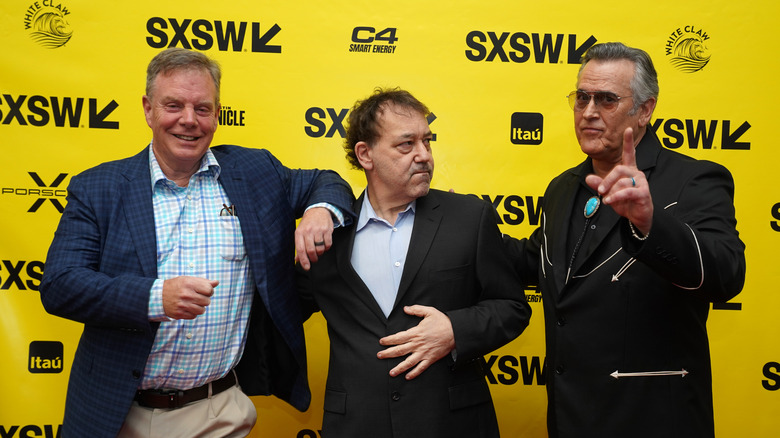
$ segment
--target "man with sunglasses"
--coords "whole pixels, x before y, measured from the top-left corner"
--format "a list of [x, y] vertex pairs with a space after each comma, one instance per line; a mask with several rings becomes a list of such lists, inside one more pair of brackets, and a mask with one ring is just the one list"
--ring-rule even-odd
[[710, 302], [725, 302], [741, 292], [745, 274], [744, 246], [736, 230], [733, 178], [726, 168], [715, 163], [696, 160], [663, 148], [649, 123], [658, 98], [657, 76], [648, 53], [616, 42], [594, 45], [585, 55], [578, 75], [577, 89], [567, 96], [574, 113], [574, 127], [581, 150], [587, 155], [585, 161], [555, 178], [544, 193], [542, 225], [527, 240], [504, 239], [524, 282], [537, 284], [543, 294], [547, 356], [548, 430], [550, 438], [627, 437], [714, 437], [710, 358], [706, 325]]

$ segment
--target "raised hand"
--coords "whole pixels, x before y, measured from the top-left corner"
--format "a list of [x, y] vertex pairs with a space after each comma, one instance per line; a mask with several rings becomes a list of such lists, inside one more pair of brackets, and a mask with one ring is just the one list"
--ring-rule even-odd
[[585, 182], [601, 195], [603, 203], [610, 206], [621, 216], [626, 218], [644, 235], [648, 235], [652, 226], [653, 210], [653, 205], [648, 182], [643, 172], [638, 169], [636, 163], [636, 153], [634, 145], [633, 132], [632, 128], [626, 128], [623, 137], [623, 150], [621, 163], [615, 166], [603, 179], [596, 175], [588, 175]]

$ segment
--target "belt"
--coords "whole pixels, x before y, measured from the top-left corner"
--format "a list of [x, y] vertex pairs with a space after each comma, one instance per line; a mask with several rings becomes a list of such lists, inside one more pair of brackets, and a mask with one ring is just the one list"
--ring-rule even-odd
[[139, 390], [136, 392], [135, 399], [141, 407], [164, 409], [172, 409], [179, 408], [189, 403], [207, 398], [209, 397], [209, 386], [211, 386], [211, 394], [212, 396], [222, 392], [236, 385], [237, 381], [234, 372], [231, 370], [225, 377], [198, 387], [187, 390], [163, 390], [155, 389]]

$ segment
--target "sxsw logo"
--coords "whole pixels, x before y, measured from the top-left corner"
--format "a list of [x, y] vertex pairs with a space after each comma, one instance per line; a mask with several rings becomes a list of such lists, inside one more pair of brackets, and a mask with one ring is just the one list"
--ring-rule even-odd
[[486, 377], [489, 383], [493, 385], [512, 385], [520, 383], [526, 386], [536, 385], [543, 387], [546, 383], [545, 371], [547, 366], [546, 357], [532, 356], [533, 357], [504, 355], [504, 356], [491, 355], [486, 360]]
[[545, 34], [517, 32], [498, 32], [473, 30], [466, 35], [466, 44], [469, 49], [465, 51], [465, 55], [468, 60], [475, 62], [490, 62], [499, 61], [504, 62], [523, 63], [531, 61], [538, 64], [546, 63], [553, 64], [563, 63], [574, 64], [579, 64], [584, 53], [598, 41], [591, 35], [583, 42], [579, 42], [576, 34]]
[[332, 108], [309, 107], [306, 111], [304, 116], [307, 123], [304, 129], [307, 136], [317, 138], [324, 136], [328, 138], [333, 137], [337, 132], [342, 139], [346, 136], [346, 130], [344, 127], [344, 122], [349, 111], [349, 108], [342, 108], [340, 109]]
[[748, 121], [739, 122], [730, 120], [683, 119], [673, 118], [665, 119], [661, 118], [654, 120], [651, 124], [665, 148], [676, 149], [687, 143], [689, 149], [698, 149], [709, 150], [719, 148], [725, 150], [751, 150], [751, 142], [742, 139], [752, 126]]
[[175, 18], [152, 17], [147, 20], [146, 29], [149, 35], [146, 39], [147, 44], [152, 48], [181, 47], [185, 49], [210, 50], [215, 46], [220, 51], [231, 51], [235, 52], [250, 51], [256, 53], [281, 53], [282, 49], [280, 45], [270, 44], [281, 30], [280, 25], [263, 26], [258, 22], [212, 21], [201, 19], [185, 19], [179, 20]]
[[29, 364], [28, 369], [30, 373], [61, 373], [63, 370], [63, 343], [55, 341], [32, 341], [29, 347]]
[[538, 145], [542, 143], [543, 137], [543, 115], [539, 113], [530, 113], [514, 112], [511, 117], [511, 124], [510, 139], [513, 144], [524, 145]]
[[766, 377], [766, 380], [762, 380], [762, 387], [768, 391], [777, 391], [780, 387], [780, 363], [773, 361], [765, 364], [762, 369], [764, 377]]
[[[309, 107], [303, 116], [307, 124], [303, 127], [306, 135], [313, 138], [318, 138], [323, 137], [330, 138], [337, 134], [342, 138], [346, 137], [345, 121], [350, 110], [349, 108], [343, 108], [339, 109], [333, 108]], [[426, 119], [429, 125], [430, 125], [438, 118], [431, 112]], [[431, 141], [437, 141], [435, 132], [432, 136]]]
[[[20, 126], [30, 125], [36, 127], [51, 125], [58, 127], [81, 127], [86, 126], [92, 129], [119, 129], [119, 122], [107, 119], [119, 105], [114, 99], [103, 106], [96, 98], [49, 96], [37, 95], [21, 95], [3, 94], [0, 98], [0, 122], [4, 125], [18, 124]], [[87, 106], [85, 111], [85, 102]]]
[[[38, 291], [45, 266], [45, 262], [38, 260], [2, 260], [2, 266], [0, 266], [0, 281], [2, 284], [0, 290], [9, 290], [12, 286], [19, 290], [31, 290]], [[3, 271], [7, 271], [6, 275]]]

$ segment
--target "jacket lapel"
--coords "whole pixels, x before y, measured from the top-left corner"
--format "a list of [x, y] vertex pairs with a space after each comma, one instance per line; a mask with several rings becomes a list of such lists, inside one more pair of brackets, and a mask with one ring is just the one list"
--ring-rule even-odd
[[557, 286], [553, 288], [556, 292], [561, 291], [565, 284], [566, 280], [570, 254], [567, 254], [567, 242], [569, 231], [569, 222], [572, 215], [577, 213], [574, 203], [576, 192], [579, 186], [577, 173], [567, 175], [568, 180], [560, 185], [560, 189], [548, 195], [551, 199], [561, 199], [565, 201], [552, 204], [546, 214], [549, 224], [545, 230], [545, 237], [547, 241], [546, 250], [551, 252], [551, 262], [553, 266], [553, 280]]
[[129, 161], [128, 166], [123, 174], [126, 180], [125, 184], [122, 189], [121, 198], [119, 205], [123, 206], [125, 218], [127, 222], [129, 232], [134, 243], [144, 276], [157, 277], [157, 245], [152, 198], [151, 175], [149, 167], [149, 148], [147, 147]]
[[404, 268], [394, 306], [393, 312], [400, 301], [407, 292], [410, 286], [417, 275], [428, 253], [442, 219], [442, 214], [439, 208], [440, 203], [436, 200], [434, 191], [429, 191], [428, 195], [421, 197], [417, 199], [413, 230], [410, 241]]
[[[245, 248], [249, 257], [249, 261], [254, 278], [264, 278], [267, 266], [262, 262], [266, 260], [265, 253], [265, 247], [273, 237], [264, 232], [266, 228], [262, 222], [263, 213], [261, 209], [267, 207], [251, 193], [248, 186], [248, 180], [237, 164], [233, 156], [222, 153], [219, 149], [211, 149], [220, 167], [219, 183], [224, 190], [231, 204], [235, 207], [237, 216], [239, 220]], [[260, 287], [257, 291], [268, 309], [272, 308], [268, 289]], [[273, 211], [266, 211], [265, 215], [272, 215]]]

